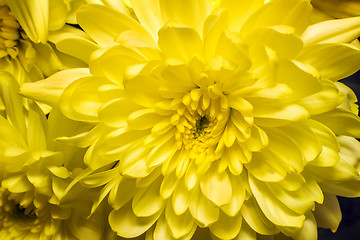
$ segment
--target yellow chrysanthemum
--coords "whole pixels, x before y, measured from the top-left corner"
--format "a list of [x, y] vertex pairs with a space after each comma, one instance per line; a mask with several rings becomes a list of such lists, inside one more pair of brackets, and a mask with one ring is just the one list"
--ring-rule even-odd
[[336, 195], [351, 197], [360, 196], [359, 172], [347, 161], [337, 137], [348, 136], [353, 144], [360, 145], [353, 137], [360, 137], [360, 118], [352, 111], [347, 110], [342, 106], [350, 103], [340, 89], [346, 87], [336, 81], [356, 72], [360, 65], [360, 51], [349, 43], [359, 35], [360, 17], [311, 24], [312, 5], [306, 0], [244, 1], [222, 1], [214, 7], [210, 0], [185, 0], [181, 1], [153, 0], [143, 1], [131, 0], [136, 19], [111, 8], [99, 5], [88, 5], [80, 8], [77, 17], [80, 26], [102, 49], [93, 54], [89, 64], [90, 74], [82, 69], [64, 70], [42, 81], [23, 85], [22, 94], [57, 107], [70, 119], [97, 124], [91, 131], [62, 140], [82, 147], [91, 146], [83, 159], [93, 173], [81, 180], [83, 185], [89, 187], [103, 187], [92, 211], [108, 196], [108, 202], [113, 209], [109, 216], [110, 227], [121, 237], [130, 238], [142, 235], [147, 239], [191, 239], [198, 228], [206, 228], [213, 239], [253, 239], [266, 235], [312, 240], [317, 238], [317, 226], [336, 229], [341, 217]]
[[83, 158], [84, 150], [53, 141], [59, 136], [65, 136], [88, 127], [67, 119], [58, 112], [52, 110], [47, 119], [41, 110], [33, 101], [29, 101], [27, 110], [23, 106], [23, 98], [16, 94], [19, 90], [17, 82], [10, 74], [0, 73], [0, 95], [5, 107], [5, 115], [0, 117], [0, 202], [0, 239], [9, 240], [16, 239], [20, 240], [25, 239], [80, 239], [84, 231], [93, 232], [93, 239], [101, 239], [102, 229], [94, 223], [94, 218], [88, 220], [90, 201], [92, 195], [91, 191], [86, 191], [88, 196], [83, 196], [85, 189], [77, 185], [72, 192], [67, 193], [67, 188], [78, 174], [84, 170]]

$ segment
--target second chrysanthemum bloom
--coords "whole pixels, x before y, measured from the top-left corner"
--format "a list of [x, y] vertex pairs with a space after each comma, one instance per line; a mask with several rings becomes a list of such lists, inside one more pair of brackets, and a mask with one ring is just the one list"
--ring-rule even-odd
[[[94, 172], [81, 181], [90, 188], [105, 185], [93, 209], [109, 194], [109, 203], [113, 209], [109, 217], [110, 226], [120, 236], [130, 238], [146, 233], [147, 239], [190, 239], [198, 227], [208, 228], [214, 239], [240, 239], [246, 235], [256, 239], [256, 235], [275, 235], [279, 233], [298, 239], [315, 239], [317, 225], [336, 230], [339, 218], [327, 218], [328, 215], [338, 216], [338, 207], [335, 195], [354, 197], [359, 195], [359, 173], [347, 162], [341, 158], [337, 136], [344, 135], [352, 137], [360, 137], [360, 122], [356, 110], [350, 111], [340, 107], [346, 101], [340, 89], [348, 89], [336, 81], [355, 72], [360, 64], [360, 51], [349, 43], [357, 37], [360, 19], [356, 18], [310, 25], [312, 8], [308, 0], [273, 0], [266, 4], [261, 1], [250, 1], [238, 3], [223, 0], [215, 10], [209, 0], [188, 1], [130, 1], [139, 22], [128, 15], [100, 5], [91, 5], [81, 8], [78, 14], [78, 23], [103, 49], [94, 53], [90, 66], [90, 74], [83, 74], [81, 69], [63, 71], [46, 80], [22, 86], [22, 94], [41, 100], [60, 108], [66, 116], [77, 121], [93, 122], [97, 125], [88, 133], [62, 140], [84, 147], [90, 145], [84, 160]], [[67, 76], [69, 84], [65, 89], [60, 80]]]

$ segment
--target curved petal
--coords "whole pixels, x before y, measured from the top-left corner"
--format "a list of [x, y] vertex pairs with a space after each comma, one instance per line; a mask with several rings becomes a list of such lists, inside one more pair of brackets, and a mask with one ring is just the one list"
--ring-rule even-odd
[[273, 0], [261, 7], [247, 19], [240, 31], [241, 33], [245, 35], [260, 27], [279, 25], [286, 25], [294, 28], [294, 33], [300, 36], [310, 23], [310, 18], [312, 10], [312, 7], [309, 1], [295, 0]]
[[264, 4], [264, 0], [244, 0], [240, 1], [226, 0], [221, 0], [219, 4], [218, 8], [226, 8], [228, 12], [229, 18], [230, 30], [238, 32], [241, 28], [243, 24], [246, 20], [248, 16], [256, 10], [256, 9]]
[[328, 127], [337, 135], [345, 135], [355, 137], [355, 138], [360, 137], [360, 117], [355, 114], [354, 113], [343, 109], [337, 108], [330, 111], [322, 114], [316, 115], [315, 114], [314, 119], [322, 123]]
[[316, 68], [320, 73], [323, 78], [328, 78], [334, 81], [336, 81], [349, 76], [353, 74], [360, 69], [360, 51], [355, 47], [349, 44], [325, 43], [320, 43], [322, 44], [317, 44], [304, 48], [300, 54], [297, 58], [297, 60], [310, 65]]
[[100, 107], [104, 104], [103, 100], [99, 98], [98, 92], [98, 88], [103, 85], [109, 84], [108, 80], [104, 78], [92, 76], [88, 76], [77, 80], [72, 83], [65, 89], [60, 98], [59, 105], [64, 115], [74, 120], [81, 121], [86, 121], [95, 122], [99, 121], [98, 115], [98, 111]]
[[67, 19], [67, 7], [64, 1], [62, 0], [49, 0], [49, 31], [55, 31], [63, 27]]
[[33, 42], [38, 43], [40, 42], [45, 43], [47, 42], [48, 26], [49, 22], [49, 0], [29, 0], [25, 1], [19, 0], [8, 0], [7, 3], [13, 13], [26, 33]]
[[164, 205], [164, 201], [160, 195], [160, 186], [162, 179], [161, 177], [151, 183], [149, 187], [145, 187], [139, 190], [135, 195], [132, 202], [132, 207], [134, 214], [138, 217], [149, 217], [155, 215], [156, 215], [156, 213], [160, 211]]
[[161, 15], [160, 5], [159, 0], [131, 0], [131, 5], [133, 8], [136, 15], [140, 22], [148, 31], [152, 36], [155, 41], [157, 41], [158, 35], [158, 31], [164, 24], [164, 22]]
[[86, 63], [89, 63], [90, 55], [96, 50], [100, 48], [92, 41], [80, 30], [70, 26], [66, 25], [61, 29], [55, 32], [51, 32], [49, 35], [49, 41], [53, 42], [58, 50], [64, 53], [77, 58], [81, 60]]
[[341, 19], [325, 21], [309, 26], [306, 30], [301, 37], [304, 43], [304, 47], [318, 43], [350, 43], [358, 37], [360, 33], [360, 17], [354, 17], [352, 18]]
[[250, 175], [249, 178], [249, 184], [257, 202], [258, 202], [259, 206], [263, 212], [266, 217], [275, 224], [280, 226], [301, 228], [305, 219], [304, 215], [296, 213], [278, 200], [265, 185], [265, 184], [260, 181], [256, 179]]
[[217, 221], [219, 217], [219, 208], [213, 204], [203, 195], [199, 189], [196, 189], [194, 194], [190, 202], [189, 207], [191, 215], [197, 220], [199, 225], [205, 227]]
[[187, 211], [184, 213], [180, 215], [176, 215], [171, 204], [168, 204], [166, 208], [165, 213], [166, 222], [173, 237], [177, 239], [186, 235], [189, 234], [196, 224], [194, 220], [189, 211]]
[[127, 30], [133, 30], [140, 33], [146, 38], [152, 39], [148, 32], [136, 21], [130, 17], [112, 8], [100, 5], [95, 5], [89, 4], [85, 5], [78, 10], [77, 17], [78, 21], [80, 25], [90, 37], [96, 41], [100, 46], [110, 46], [115, 44], [115, 39], [123, 32]]
[[158, 43], [159, 47], [164, 53], [167, 57], [171, 58], [175, 58], [184, 61], [185, 63], [191, 60], [195, 56], [202, 54], [202, 42], [198, 33], [194, 30], [190, 28], [186, 27], [181, 27], [178, 25], [168, 24], [159, 30], [159, 38]]
[[231, 201], [232, 195], [232, 190], [233, 186], [231, 184], [230, 178], [226, 172], [218, 173], [217, 169], [219, 169], [213, 164], [212, 163], [213, 166], [205, 173], [203, 177], [200, 181], [200, 184], [201, 190], [205, 197], [206, 197], [211, 201], [218, 206], [221, 206], [227, 204]]
[[176, 22], [180, 23], [189, 27], [196, 30], [202, 36], [202, 27], [205, 20], [212, 10], [212, 5], [210, 0], [176, 0], [172, 1], [164, 0], [160, 0], [160, 7], [162, 16], [165, 22], [169, 21]]
[[119, 236], [127, 238], [133, 238], [139, 236], [149, 229], [156, 221], [159, 217], [162, 211], [159, 212], [149, 217], [137, 217], [133, 212], [131, 206], [131, 202], [122, 207], [118, 210], [114, 210], [110, 213], [108, 218], [110, 226]]
[[20, 89], [20, 94], [32, 99], [37, 100], [43, 102], [52, 106], [56, 106], [60, 100], [60, 96], [66, 87], [76, 80], [90, 75], [89, 69], [85, 68], [74, 68], [76, 69], [71, 69], [60, 71], [49, 77], [44, 80], [39, 81], [32, 83], [24, 83]]
[[239, 233], [241, 229], [242, 223], [242, 217], [241, 215], [237, 215], [233, 217], [231, 217], [227, 215], [221, 211], [220, 214], [219, 219], [215, 223], [211, 224], [209, 228], [213, 234], [217, 237], [221, 239], [232, 239], [236, 237]]

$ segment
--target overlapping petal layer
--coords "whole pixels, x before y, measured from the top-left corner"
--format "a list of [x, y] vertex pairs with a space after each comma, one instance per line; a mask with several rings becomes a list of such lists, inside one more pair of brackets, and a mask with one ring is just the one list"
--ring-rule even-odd
[[[190, 239], [205, 227], [214, 239], [241, 239], [245, 235], [255, 239], [257, 235], [275, 235], [297, 239], [316, 239], [316, 224], [335, 230], [340, 220], [337, 211], [336, 195], [355, 197], [360, 196], [359, 173], [348, 161], [353, 158], [343, 149], [358, 143], [354, 138], [360, 135], [360, 120], [356, 112], [343, 109], [345, 105], [354, 106], [344, 94], [344, 88], [337, 81], [354, 73], [360, 67], [360, 51], [349, 44], [360, 32], [357, 18], [337, 20], [310, 25], [312, 8], [308, 0], [247, 1], [243, 4], [232, 5], [229, 1], [222, 1], [215, 7], [207, 0], [185, 1], [144, 1], [144, 7], [136, 0], [131, 1], [136, 19], [129, 14], [100, 5], [89, 5], [80, 9], [78, 16], [80, 25], [102, 48], [91, 55], [89, 62], [90, 75], [84, 76], [76, 70], [77, 76], [66, 80], [70, 84], [60, 85], [61, 80], [70, 70], [58, 73], [40, 82], [22, 86], [22, 93], [29, 97], [59, 106], [65, 116], [77, 121], [90, 122], [96, 126], [88, 132], [71, 137], [62, 138], [62, 141], [84, 147], [90, 146], [83, 159], [88, 166], [89, 175], [77, 179], [90, 188], [103, 187], [92, 209], [93, 213], [108, 194], [108, 202], [112, 208], [109, 218], [110, 227], [121, 237], [131, 238], [143, 235], [147, 239]], [[37, 97], [31, 89], [35, 86], [47, 92]], [[341, 141], [340, 134], [350, 138], [348, 145]]]

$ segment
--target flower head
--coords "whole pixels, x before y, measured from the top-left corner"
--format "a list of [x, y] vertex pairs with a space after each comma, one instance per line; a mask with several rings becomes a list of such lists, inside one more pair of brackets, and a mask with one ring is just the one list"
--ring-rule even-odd
[[[67, 186], [84, 170], [83, 158], [84, 150], [53, 141], [59, 136], [65, 136], [87, 126], [69, 120], [55, 110], [50, 113], [47, 118], [34, 101], [28, 101], [18, 95], [19, 87], [17, 81], [9, 73], [0, 73], [0, 96], [5, 106], [5, 112], [0, 117], [1, 126], [0, 131], [0, 166], [0, 238], [5, 239], [47, 239], [51, 238], [74, 239], [84, 230], [94, 228], [95, 239], [101, 239], [101, 227], [94, 227], [95, 218], [86, 219], [89, 213], [91, 191], [87, 191], [87, 198], [82, 195], [85, 189], [77, 185], [72, 193], [67, 193]], [[74, 225], [83, 227], [75, 230]]]
[[[90, 76], [71, 76], [65, 86], [58, 83], [70, 70], [58, 73], [48, 79], [22, 87], [22, 94], [60, 108], [65, 115], [73, 120], [96, 123], [95, 127], [87, 133], [62, 140], [81, 146], [90, 146], [84, 159], [93, 173], [81, 180], [85, 187], [104, 187], [93, 207], [93, 212], [108, 193], [108, 202], [113, 209], [109, 216], [110, 227], [121, 237], [132, 238], [146, 233], [146, 239], [190, 239], [198, 228], [207, 228], [214, 239], [240, 239], [245, 235], [284, 235], [299, 239], [315, 239], [317, 224], [335, 230], [340, 219], [325, 217], [339, 210], [336, 195], [359, 196], [359, 173], [341, 155], [337, 136], [344, 135], [352, 138], [360, 136], [360, 119], [355, 113], [339, 107], [345, 99], [336, 81], [357, 71], [360, 63], [360, 50], [348, 44], [359, 35], [359, 17], [310, 25], [312, 8], [308, 0], [247, 1], [243, 2], [223, 1], [213, 7], [211, 1], [142, 1], [132, 0], [131, 4], [138, 21], [125, 14], [100, 5], [83, 6], [78, 13], [78, 21], [87, 34], [102, 48], [93, 54], [89, 64]], [[43, 91], [55, 87], [57, 92]], [[33, 94], [41, 92], [40, 97]]]

